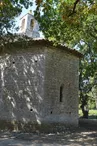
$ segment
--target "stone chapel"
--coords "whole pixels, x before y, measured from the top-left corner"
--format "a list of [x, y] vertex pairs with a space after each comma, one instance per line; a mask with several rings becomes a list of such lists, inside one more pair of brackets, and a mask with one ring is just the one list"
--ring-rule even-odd
[[[29, 41], [19, 42], [21, 41], [16, 41], [6, 45], [4, 50], [0, 54], [0, 129], [23, 130], [27, 130], [34, 131], [37, 129], [45, 131], [45, 130], [49, 131], [50, 130], [49, 126], [53, 128], [55, 126], [62, 125], [71, 127], [74, 126], [78, 126], [78, 101], [79, 79], [78, 73], [79, 69], [79, 59], [83, 56], [77, 51], [60, 45], [54, 46], [53, 43], [47, 40], [36, 40], [30, 39]], [[28, 13], [23, 17], [21, 18], [21, 22], [20, 33], [28, 36], [31, 38], [39, 38], [39, 26], [37, 22], [32, 15]]]

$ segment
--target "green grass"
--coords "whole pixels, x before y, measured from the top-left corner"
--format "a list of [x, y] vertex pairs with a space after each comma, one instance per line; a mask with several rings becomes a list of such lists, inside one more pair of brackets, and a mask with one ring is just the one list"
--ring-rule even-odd
[[[97, 119], [97, 109], [92, 109], [94, 110], [89, 110], [89, 118], [92, 119]], [[79, 117], [83, 116], [82, 115], [82, 112], [80, 108], [79, 113]]]

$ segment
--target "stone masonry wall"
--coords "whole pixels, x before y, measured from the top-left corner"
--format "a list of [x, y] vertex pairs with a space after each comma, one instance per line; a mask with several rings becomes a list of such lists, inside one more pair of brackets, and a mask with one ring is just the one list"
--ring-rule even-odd
[[[79, 81], [78, 76], [79, 62], [79, 58], [78, 58], [71, 54], [67, 54], [64, 50], [52, 49], [48, 49], [46, 59], [46, 64], [45, 68], [46, 72], [45, 81], [45, 88], [44, 92], [45, 102], [45, 121], [55, 123], [53, 122], [60, 123], [64, 123], [68, 125], [73, 125], [77, 126], [78, 124], [78, 83]], [[60, 96], [62, 96], [62, 101], [60, 101]], [[60, 91], [62, 88], [62, 93], [60, 93]], [[61, 94], [63, 95], [60, 95]]]
[[43, 50], [37, 50], [37, 48], [34, 48], [36, 49], [32, 52], [17, 53], [15, 54], [4, 55], [0, 57], [0, 75], [1, 73], [0, 80], [0, 119], [3, 120], [13, 120], [26, 122], [30, 121], [35, 122], [33, 121], [37, 122], [41, 121], [39, 119], [41, 116], [41, 110], [43, 107], [42, 103], [43, 104], [44, 87], [44, 83], [45, 63], [45, 55]]
[[17, 53], [1, 55], [0, 60], [0, 121], [4, 120], [5, 121], [19, 121], [20, 123], [25, 122], [23, 123], [31, 122], [32, 125], [36, 123], [40, 125], [42, 124], [56, 123], [60, 123], [68, 125], [73, 125], [78, 126], [78, 66], [79, 60], [77, 57], [62, 50], [52, 48], [52, 49], [44, 47], [38, 48], [40, 47], [32, 47], [30, 51], [22, 51]]

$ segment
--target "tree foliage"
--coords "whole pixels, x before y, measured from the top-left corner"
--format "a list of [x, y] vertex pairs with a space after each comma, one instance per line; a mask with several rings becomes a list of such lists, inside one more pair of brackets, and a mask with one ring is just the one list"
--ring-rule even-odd
[[[47, 38], [54, 41], [59, 42], [64, 44], [64, 42], [68, 44], [69, 45], [74, 44], [84, 38], [82, 37], [86, 35], [97, 38], [96, 37], [97, 27], [96, 21], [97, 19], [97, 2], [94, 0], [34, 0], [37, 6], [35, 12], [35, 17], [38, 19], [40, 23], [40, 27], [46, 38]], [[33, 0], [1, 0], [0, 3], [0, 19], [1, 17], [0, 26], [0, 34], [10, 33], [9, 32], [9, 31], [14, 24], [13, 20], [15, 16], [19, 15], [21, 12], [23, 7], [27, 8], [31, 5], [33, 5]]]
[[3, 34], [8, 34], [10, 32], [11, 34], [10, 29], [14, 27], [15, 27], [14, 18], [19, 15], [22, 11], [22, 9], [23, 7], [28, 8], [30, 4], [31, 5], [32, 5], [32, 1], [28, 0], [1, 0], [0, 3], [0, 36], [5, 35]]
[[64, 42], [68, 44], [68, 45], [71, 44], [71, 41], [75, 42], [81, 40], [86, 33], [88, 33], [89, 37], [91, 34], [91, 36], [94, 35], [95, 36], [97, 35], [92, 33], [90, 32], [95, 32], [95, 29], [97, 29], [97, 7], [97, 2], [92, 0], [36, 0], [37, 8], [35, 12], [35, 15], [38, 20], [39, 20], [41, 29], [44, 33], [45, 37], [46, 37], [51, 40], [53, 40], [57, 42], [64, 43]]
[[93, 40], [92, 40], [88, 42], [82, 42], [77, 45], [81, 48], [80, 49], [82, 53], [83, 51], [84, 57], [80, 62], [80, 70], [79, 81], [80, 101], [81, 106], [83, 113], [83, 117], [87, 117], [89, 115], [86, 115], [87, 111], [88, 110], [84, 108], [88, 105], [89, 100], [90, 102], [93, 101], [93, 96], [92, 92], [95, 87], [97, 83], [97, 53], [95, 51], [94, 46], [95, 48]]

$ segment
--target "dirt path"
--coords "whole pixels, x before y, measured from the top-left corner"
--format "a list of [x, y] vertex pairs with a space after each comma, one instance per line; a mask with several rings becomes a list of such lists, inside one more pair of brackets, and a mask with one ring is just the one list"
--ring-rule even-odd
[[0, 146], [97, 146], [97, 130], [96, 130], [93, 128], [76, 128], [78, 129], [69, 130], [69, 129], [63, 132], [59, 133], [58, 132], [56, 133], [42, 134], [44, 133], [39, 134], [35, 133], [17, 133], [15, 132], [11, 133], [7, 131], [8, 132], [1, 132], [0, 135]]

